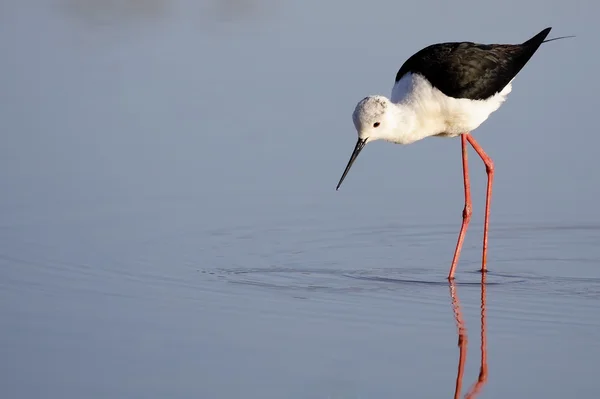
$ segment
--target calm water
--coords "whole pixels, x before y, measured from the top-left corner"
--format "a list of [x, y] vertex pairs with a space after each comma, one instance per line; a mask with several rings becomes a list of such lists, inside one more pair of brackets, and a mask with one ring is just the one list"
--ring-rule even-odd
[[[14, 0], [0, 3], [0, 188], [0, 392], [3, 398], [318, 398], [454, 397], [458, 375], [461, 398], [474, 386], [480, 398], [596, 398], [600, 393], [600, 230], [597, 114], [600, 58], [592, 49], [599, 34], [596, 3], [582, 0], [577, 7], [538, 1], [486, 4], [474, 1], [405, 3], [382, 1], [361, 4], [259, 0], [184, 1]], [[350, 116], [355, 103], [369, 93], [388, 94], [397, 68], [412, 52], [435, 41], [460, 40], [519, 42], [548, 26], [554, 26], [551, 36], [575, 34], [578, 38], [545, 44], [519, 76], [507, 104], [476, 132], [477, 138], [497, 164], [490, 235], [489, 271], [483, 291], [479, 268], [486, 172], [473, 151], [471, 156], [474, 211], [454, 286], [446, 281], [463, 207], [459, 140], [431, 139], [406, 147], [377, 142], [365, 149], [338, 193], [334, 189], [356, 139]]]

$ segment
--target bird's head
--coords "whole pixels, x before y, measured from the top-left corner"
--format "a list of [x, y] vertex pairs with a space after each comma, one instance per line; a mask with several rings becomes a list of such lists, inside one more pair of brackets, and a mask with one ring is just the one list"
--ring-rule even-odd
[[356, 145], [345, 170], [337, 186], [336, 191], [340, 187], [345, 177], [359, 154], [367, 143], [377, 140], [382, 139], [390, 141], [394, 141], [394, 135], [397, 128], [397, 116], [395, 113], [395, 106], [385, 96], [368, 96], [359, 101], [354, 110], [352, 117], [354, 125], [357, 131], [358, 137]]

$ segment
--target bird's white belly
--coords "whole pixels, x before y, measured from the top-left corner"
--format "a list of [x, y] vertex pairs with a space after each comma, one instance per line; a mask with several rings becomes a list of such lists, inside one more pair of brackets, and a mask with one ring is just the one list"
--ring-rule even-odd
[[437, 90], [434, 96], [444, 97], [441, 101], [442, 106], [436, 107], [429, 107], [433, 116], [443, 120], [444, 127], [442, 132], [449, 136], [455, 136], [464, 133], [473, 131], [478, 127], [495, 111], [502, 105], [512, 88], [510, 82], [503, 90], [490, 98], [482, 100], [457, 99], [446, 96]]
[[391, 101], [401, 104], [413, 110], [417, 119], [412, 133], [414, 141], [427, 137], [437, 135], [451, 137], [470, 132], [480, 126], [489, 116], [501, 106], [512, 89], [510, 82], [502, 91], [487, 99], [481, 100], [460, 99], [449, 97], [433, 86], [424, 78], [420, 75], [407, 74], [395, 85], [392, 91]]

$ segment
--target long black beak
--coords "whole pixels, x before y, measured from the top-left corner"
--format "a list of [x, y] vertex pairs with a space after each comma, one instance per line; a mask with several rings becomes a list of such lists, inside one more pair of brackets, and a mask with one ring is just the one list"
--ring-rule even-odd
[[367, 141], [367, 138], [363, 139], [359, 138], [357, 142], [353, 152], [340, 180], [336, 188], [336, 192], [338, 190], [350, 169], [352, 165], [364, 147]]

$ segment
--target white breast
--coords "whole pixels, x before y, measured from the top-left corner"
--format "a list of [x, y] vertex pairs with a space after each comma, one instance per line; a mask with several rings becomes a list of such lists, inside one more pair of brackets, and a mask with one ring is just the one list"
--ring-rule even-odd
[[500, 92], [485, 100], [458, 99], [446, 96], [438, 89], [433, 87], [422, 75], [408, 73], [395, 84], [392, 90], [391, 101], [414, 111], [416, 118], [415, 131], [412, 132], [417, 140], [426, 137], [436, 135], [456, 136], [460, 134], [470, 132], [478, 127], [495, 111], [500, 107], [512, 89], [511, 82]]

